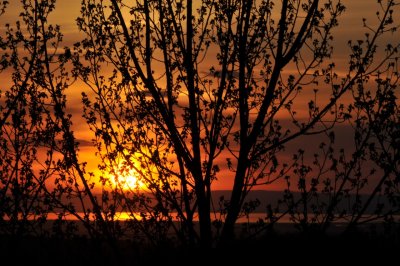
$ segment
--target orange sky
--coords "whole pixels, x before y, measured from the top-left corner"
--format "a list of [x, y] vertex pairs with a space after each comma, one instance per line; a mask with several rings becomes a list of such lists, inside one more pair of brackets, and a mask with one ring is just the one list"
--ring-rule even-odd
[[[352, 39], [361, 38], [363, 34], [362, 21], [363, 17], [370, 18], [372, 23], [376, 10], [376, 0], [345, 0], [341, 1], [346, 5], [347, 9], [346, 13], [341, 18], [340, 25], [335, 31], [335, 40], [333, 60], [336, 62], [338, 71], [346, 67], [347, 57], [349, 50], [347, 46], [347, 40]], [[73, 116], [75, 136], [80, 141], [80, 158], [88, 162], [88, 170], [95, 170], [99, 159], [94, 155], [95, 149], [90, 142], [93, 135], [89, 130], [82, 118], [81, 92], [89, 90], [81, 83], [77, 82], [67, 91], [68, 101], [68, 110]], [[61, 29], [64, 35], [64, 41], [63, 46], [70, 46], [82, 37], [78, 31], [75, 23], [75, 19], [79, 14], [81, 0], [58, 0], [56, 6], [56, 10], [50, 18], [50, 22], [61, 25]], [[0, 27], [3, 27], [5, 23], [15, 21], [18, 11], [18, 7], [17, 0], [12, 0], [10, 7], [5, 15], [0, 18]], [[338, 130], [338, 145], [345, 146], [349, 145], [348, 131], [345, 126], [341, 126]], [[297, 144], [307, 143], [311, 151], [316, 148], [320, 141], [314, 137], [306, 137], [296, 141]], [[228, 181], [218, 182], [215, 188], [222, 189], [230, 189], [232, 181]], [[287, 150], [287, 158], [291, 157], [292, 153], [297, 150], [296, 145], [290, 145]], [[269, 187], [271, 189], [277, 189], [281, 188], [281, 184], [277, 183]], [[304, 102], [309, 101], [309, 95], [303, 94]], [[314, 148], [310, 147], [310, 143], [315, 143]]]

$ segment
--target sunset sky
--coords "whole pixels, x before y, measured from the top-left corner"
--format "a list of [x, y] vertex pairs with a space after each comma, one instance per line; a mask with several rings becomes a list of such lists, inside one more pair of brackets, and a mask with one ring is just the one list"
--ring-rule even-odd
[[[362, 38], [365, 31], [362, 27], [363, 24], [362, 19], [367, 18], [373, 26], [376, 22], [375, 15], [377, 8], [376, 0], [344, 0], [343, 2], [347, 9], [345, 13], [340, 19], [340, 26], [335, 29], [334, 52], [332, 59], [336, 62], [338, 72], [346, 68], [348, 59], [349, 49], [347, 45], [348, 40], [353, 39]], [[93, 134], [89, 129], [82, 117], [81, 92], [89, 90], [80, 82], [75, 82], [67, 92], [68, 100], [67, 109], [73, 116], [75, 136], [80, 143], [80, 159], [88, 162], [88, 171], [95, 171], [98, 161], [95, 155], [95, 149], [91, 141]], [[81, 0], [58, 0], [56, 4], [56, 8], [50, 19], [50, 23], [59, 24], [64, 35], [64, 41], [62, 46], [72, 46], [72, 44], [82, 39], [83, 35], [79, 33], [76, 24], [76, 18], [79, 17]], [[5, 15], [0, 18], [1, 28], [6, 23], [15, 21], [19, 10], [19, 1], [12, 0], [8, 10]], [[348, 135], [349, 131], [346, 125], [342, 125], [337, 128], [338, 138], [338, 145], [343, 147], [351, 145], [352, 137]], [[302, 138], [296, 141], [297, 145], [306, 143], [311, 151], [315, 150], [321, 140], [313, 136]], [[231, 182], [218, 182], [215, 188], [222, 189], [227, 189], [231, 188]], [[287, 148], [287, 157], [290, 158], [292, 153], [298, 148], [295, 144]], [[271, 189], [280, 189], [282, 185], [278, 183], [269, 187]], [[305, 94], [300, 97], [308, 97]], [[309, 100], [307, 98], [303, 101]], [[307, 143], [313, 143], [312, 145]]]

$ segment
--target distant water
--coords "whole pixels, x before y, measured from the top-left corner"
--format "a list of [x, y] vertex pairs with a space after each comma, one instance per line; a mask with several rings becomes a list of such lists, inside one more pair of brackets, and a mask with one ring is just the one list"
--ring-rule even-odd
[[[119, 221], [126, 221], [132, 219], [142, 220], [142, 218], [138, 212], [134, 214], [127, 212], [117, 212], [114, 216], [114, 220]], [[252, 213], [247, 217], [240, 217], [237, 222], [240, 223], [254, 223], [260, 220], [264, 220], [266, 217], [266, 215], [262, 213]], [[64, 219], [72, 221], [79, 220], [76, 216], [71, 214], [66, 214], [68, 215], [64, 215]], [[55, 220], [59, 218], [59, 215], [56, 213], [49, 213], [47, 217], [48, 220]], [[290, 223], [290, 218], [286, 215], [279, 220], [279, 222]], [[174, 221], [179, 221], [177, 213], [170, 213]], [[217, 215], [216, 217], [212, 215], [212, 220], [221, 219], [223, 220], [224, 218]], [[95, 220], [95, 215], [91, 213], [90, 218], [91, 220]], [[193, 221], [199, 221], [198, 215], [195, 215]], [[84, 217], [84, 212], [78, 212], [77, 215]]]
[[[266, 214], [262, 213], [251, 213], [248, 217], [244, 216], [240, 217], [237, 221], [237, 223], [255, 223], [260, 221], [269, 222], [266, 218]], [[142, 218], [138, 212], [134, 214], [127, 212], [117, 212], [114, 216], [113, 220], [118, 221], [126, 221], [132, 219], [141, 220]], [[295, 223], [289, 215], [283, 215], [279, 213], [275, 215], [279, 218], [278, 223]], [[79, 220], [77, 216], [70, 214], [68, 214], [63, 217], [66, 220], [75, 221]], [[60, 216], [56, 213], [49, 213], [46, 220], [55, 220]], [[345, 223], [349, 221], [344, 218], [342, 219], [336, 219], [334, 223]], [[179, 221], [177, 213], [170, 213], [174, 221]], [[217, 214], [216, 216], [212, 215], [212, 220], [220, 219], [223, 220], [225, 219]], [[83, 218], [85, 214], [82, 212], [78, 212], [77, 215]], [[314, 215], [310, 214], [308, 216], [310, 223], [314, 216]], [[94, 214], [90, 214], [90, 220], [95, 220]], [[193, 221], [199, 221], [198, 215], [195, 215]], [[400, 221], [400, 215], [396, 215], [395, 218], [396, 221]], [[372, 215], [367, 215], [362, 219], [370, 219]], [[34, 217], [31, 217], [30, 220], [34, 220]], [[375, 220], [378, 222], [384, 220]], [[318, 217], [322, 219], [322, 216]]]

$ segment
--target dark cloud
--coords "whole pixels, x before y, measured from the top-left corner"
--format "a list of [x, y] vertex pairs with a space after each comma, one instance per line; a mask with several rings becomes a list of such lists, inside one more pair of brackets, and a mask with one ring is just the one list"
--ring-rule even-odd
[[77, 141], [79, 145], [79, 147], [83, 148], [81, 147], [94, 147], [94, 143], [90, 140], [82, 139], [76, 139], [76, 143]]

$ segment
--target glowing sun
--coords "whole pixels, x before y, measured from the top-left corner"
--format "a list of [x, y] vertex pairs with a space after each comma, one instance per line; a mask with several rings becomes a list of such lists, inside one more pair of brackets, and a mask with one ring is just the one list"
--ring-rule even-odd
[[134, 169], [126, 170], [119, 169], [121, 170], [117, 171], [115, 171], [119, 174], [112, 175], [110, 176], [110, 180], [113, 186], [125, 190], [131, 190], [144, 189], [144, 185], [142, 181], [140, 180], [139, 175]]

